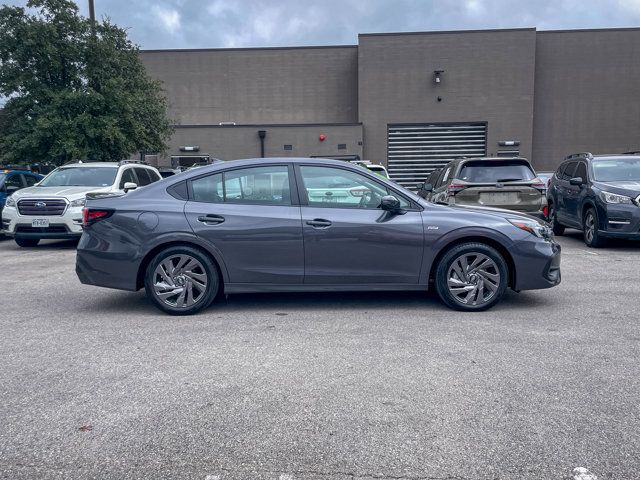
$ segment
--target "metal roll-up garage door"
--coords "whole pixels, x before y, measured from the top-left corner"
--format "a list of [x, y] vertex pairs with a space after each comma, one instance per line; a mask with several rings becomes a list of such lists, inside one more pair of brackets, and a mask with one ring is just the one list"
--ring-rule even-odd
[[431, 171], [440, 168], [453, 159], [461, 157], [481, 157], [486, 155], [486, 147], [487, 125], [484, 121], [474, 123], [443, 123], [421, 124], [400, 124], [388, 125], [388, 171], [391, 178], [398, 183], [413, 190], [420, 183], [424, 182]]

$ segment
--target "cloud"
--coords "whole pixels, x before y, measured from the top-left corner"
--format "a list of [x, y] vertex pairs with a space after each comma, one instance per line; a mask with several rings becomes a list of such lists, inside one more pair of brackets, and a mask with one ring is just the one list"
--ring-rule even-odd
[[178, 11], [174, 9], [166, 8], [158, 6], [154, 6], [152, 9], [153, 13], [161, 23], [166, 30], [173, 34], [177, 32], [180, 28], [180, 15]]
[[[322, 0], [166, 0], [101, 0], [95, 3], [98, 17], [108, 16], [116, 23], [127, 28], [132, 39], [146, 49], [169, 48], [242, 47], [358, 44], [357, 33], [528, 27], [551, 29], [625, 27], [640, 25], [640, 0], [532, 0], [516, 2], [512, 0]], [[86, 0], [76, 0], [83, 14], [87, 13]], [[8, 3], [24, 5], [27, 0], [9, 0]]]

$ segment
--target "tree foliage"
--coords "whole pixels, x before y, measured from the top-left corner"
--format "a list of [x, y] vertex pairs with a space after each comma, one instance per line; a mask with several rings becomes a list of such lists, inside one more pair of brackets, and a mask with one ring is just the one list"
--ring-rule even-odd
[[105, 20], [92, 25], [89, 19], [80, 16], [76, 4], [69, 0], [30, 0], [27, 5], [30, 11], [21, 7], [7, 6], [0, 7], [0, 96], [8, 97], [0, 118], [0, 158], [9, 161], [49, 161], [60, 163], [73, 159], [119, 160], [137, 151], [162, 152], [171, 133], [171, 125], [166, 113], [167, 102], [159, 82], [148, 77], [140, 60], [138, 47], [128, 40], [126, 31]]

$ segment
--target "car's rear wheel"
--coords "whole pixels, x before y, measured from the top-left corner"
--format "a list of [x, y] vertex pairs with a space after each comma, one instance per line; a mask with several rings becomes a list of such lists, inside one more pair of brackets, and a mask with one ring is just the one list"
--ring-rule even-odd
[[549, 207], [549, 222], [551, 223], [552, 229], [554, 234], [559, 236], [563, 235], [565, 230], [565, 226], [559, 224], [557, 218], [557, 214], [554, 203], [550, 203], [548, 209]]
[[583, 221], [583, 233], [585, 244], [590, 247], [595, 248], [601, 247], [605, 245], [606, 241], [598, 231], [598, 220], [596, 210], [590, 207], [585, 213]]
[[174, 315], [186, 315], [193, 314], [207, 307], [214, 299], [218, 293], [220, 282], [217, 268], [208, 256], [195, 248], [178, 246], [168, 248], [158, 253], [147, 266], [145, 277], [145, 289], [148, 296], [156, 306], [165, 312]]
[[488, 245], [474, 242], [455, 246], [445, 253], [439, 262], [436, 271], [435, 281], [436, 289], [443, 302], [453, 309], [465, 311], [480, 311], [488, 309], [497, 303], [503, 296], [508, 284], [508, 268], [505, 260], [497, 250]]
[[40, 240], [41, 239], [35, 238], [22, 238], [16, 237], [15, 240], [16, 244], [21, 247], [26, 247], [28, 248], [37, 246]]

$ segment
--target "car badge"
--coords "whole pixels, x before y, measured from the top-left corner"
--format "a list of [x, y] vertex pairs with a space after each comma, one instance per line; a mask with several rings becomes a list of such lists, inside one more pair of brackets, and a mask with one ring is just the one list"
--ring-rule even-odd
[[46, 203], [44, 202], [39, 201], [34, 204], [35, 207], [40, 208], [46, 208]]
[[504, 186], [504, 184], [502, 183], [496, 183], [496, 188], [503, 188]]

